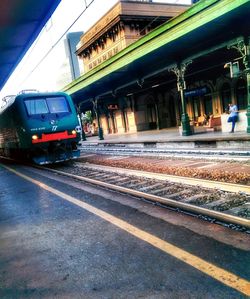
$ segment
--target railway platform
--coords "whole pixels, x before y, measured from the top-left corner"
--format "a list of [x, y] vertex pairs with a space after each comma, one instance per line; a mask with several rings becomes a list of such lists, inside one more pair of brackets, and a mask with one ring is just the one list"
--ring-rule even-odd
[[59, 175], [51, 171], [13, 163], [2, 163], [0, 167], [0, 244], [0, 298], [84, 298], [88, 299], [111, 298], [160, 298], [185, 298], [189, 299], [208, 298], [233, 298], [238, 299], [250, 297], [250, 269], [246, 266], [249, 260], [250, 239], [249, 234], [234, 230], [192, 217], [190, 222], [190, 216], [152, 205], [123, 193], [118, 193], [76, 180], [72, 177]]
[[218, 131], [210, 132], [206, 132], [197, 130], [194, 135], [188, 136], [181, 136], [179, 132], [178, 128], [168, 128], [170, 129], [154, 130], [132, 133], [108, 134], [104, 135], [104, 140], [99, 140], [99, 136], [86, 136], [86, 141], [82, 141], [82, 145], [87, 146], [95, 145], [96, 146], [107, 146], [140, 147], [152, 148], [185, 149], [197, 149], [204, 148], [202, 149], [239, 150], [250, 151], [250, 134], [243, 132], [227, 133]]

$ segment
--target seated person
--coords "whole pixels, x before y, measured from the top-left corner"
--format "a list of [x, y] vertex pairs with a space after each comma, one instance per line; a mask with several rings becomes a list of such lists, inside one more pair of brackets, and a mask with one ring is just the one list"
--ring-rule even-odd
[[204, 127], [206, 125], [208, 125], [210, 117], [211, 116], [205, 114], [203, 115], [204, 119], [203, 123]]

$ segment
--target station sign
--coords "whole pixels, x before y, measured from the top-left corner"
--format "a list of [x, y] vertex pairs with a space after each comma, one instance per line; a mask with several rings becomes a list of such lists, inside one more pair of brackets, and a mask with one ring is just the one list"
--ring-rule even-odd
[[185, 91], [184, 94], [186, 97], [199, 96], [204, 95], [208, 93], [208, 88], [206, 87], [202, 87], [200, 88], [193, 89], [187, 90]]

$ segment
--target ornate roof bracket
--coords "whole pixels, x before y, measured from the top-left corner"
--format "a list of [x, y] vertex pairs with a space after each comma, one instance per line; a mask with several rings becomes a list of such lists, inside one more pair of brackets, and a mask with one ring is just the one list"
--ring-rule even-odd
[[139, 78], [139, 80], [138, 78], [136, 82], [140, 88], [142, 88], [144, 83], [144, 79], [143, 78]]
[[188, 65], [192, 63], [192, 60], [185, 62], [177, 63], [177, 65], [172, 68], [171, 68], [168, 70], [174, 72], [177, 78], [177, 88], [179, 92], [181, 89], [184, 90], [186, 89], [185, 78], [184, 80], [186, 70], [188, 66]]
[[245, 71], [248, 72], [250, 72], [250, 37], [244, 37], [243, 39], [238, 41], [237, 44], [231, 45], [226, 48], [231, 49], [235, 49], [240, 53], [242, 60], [243, 58], [243, 63], [245, 67]]
[[117, 94], [117, 90], [112, 90], [111, 93], [112, 97], [115, 98], [116, 98]]

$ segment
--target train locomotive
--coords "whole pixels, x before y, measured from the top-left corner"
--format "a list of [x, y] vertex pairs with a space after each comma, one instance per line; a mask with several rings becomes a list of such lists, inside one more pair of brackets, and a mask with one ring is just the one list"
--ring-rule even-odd
[[60, 162], [80, 157], [80, 151], [77, 147], [81, 137], [79, 131], [79, 121], [71, 97], [65, 93], [61, 92], [42, 93], [32, 92], [30, 93], [21, 93], [16, 96], [8, 96], [3, 99], [0, 114], [0, 155], [10, 157], [21, 159], [30, 159], [37, 164], [46, 164]]

